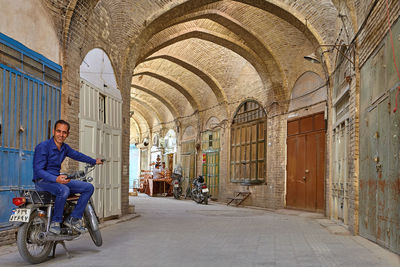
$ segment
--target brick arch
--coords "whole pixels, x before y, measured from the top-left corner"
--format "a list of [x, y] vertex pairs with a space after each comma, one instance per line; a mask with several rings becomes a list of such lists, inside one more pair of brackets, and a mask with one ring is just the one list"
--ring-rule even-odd
[[88, 18], [93, 11], [94, 7], [98, 4], [99, 0], [71, 0], [65, 8], [65, 15], [64, 20], [62, 24], [63, 25], [62, 30], [62, 36], [64, 47], [67, 50], [70, 44], [73, 36], [74, 47], [78, 42], [83, 43], [85, 36], [80, 32], [85, 30], [82, 24], [86, 22]]
[[205, 82], [210, 88], [214, 93], [219, 103], [227, 103], [227, 99], [225, 94], [223, 90], [215, 79], [209, 74], [204, 71], [201, 70], [192, 64], [185, 61], [176, 57], [168, 55], [158, 55], [160, 56], [156, 56], [145, 58], [144, 62], [158, 59], [162, 59], [167, 60], [176, 64], [184, 68], [190, 72], [197, 76]]
[[[141, 106], [143, 109], [148, 110], [156, 117], [158, 122], [160, 123], [164, 120], [160, 119], [163, 117], [162, 116], [155, 107], [154, 107], [150, 104], [146, 102], [136, 98], [131, 97], [131, 101], [132, 101]], [[131, 109], [135, 109], [135, 106], [133, 106], [133, 108], [131, 104]]]
[[130, 108], [135, 112], [138, 111], [143, 115], [147, 116], [148, 118], [147, 120], [150, 121], [152, 120], [150, 118], [155, 118], [155, 120], [153, 119], [152, 122], [153, 122], [152, 125], [153, 126], [161, 124], [162, 121], [159, 116], [150, 105], [140, 100], [135, 98], [131, 98], [131, 104]]
[[[292, 6], [287, 3], [281, 3], [271, 0], [232, 0], [232, 2], [239, 2], [262, 9], [288, 22], [305, 34], [305, 36], [316, 46], [325, 42], [323, 27], [329, 27], [327, 24], [320, 21], [326, 18], [322, 15], [313, 21], [309, 21], [306, 23], [307, 14], [302, 14], [306, 12], [306, 11], [301, 10], [301, 6], [293, 4]], [[183, 16], [187, 13], [192, 10], [200, 9], [205, 6], [220, 1], [218, 0], [189, 0], [168, 10], [163, 13], [159, 13], [157, 17], [150, 22], [147, 26], [128, 46], [127, 55], [126, 59], [134, 61], [135, 63], [142, 53], [143, 48], [145, 48], [149, 39], [156, 33], [164, 29], [168, 22], [178, 17]], [[332, 9], [332, 16], [336, 16], [338, 14]], [[322, 28], [319, 30], [315, 30], [318, 26]]]
[[[208, 41], [222, 46], [229, 49], [234, 52], [241, 56], [249, 62], [255, 68], [263, 82], [264, 88], [267, 84], [274, 90], [278, 93], [282, 93], [281, 90], [281, 82], [274, 82], [280, 79], [271, 79], [271, 76], [265, 74], [271, 74], [267, 68], [262, 60], [251, 50], [247, 46], [238, 43], [225, 36], [221, 36], [218, 34], [205, 30], [194, 29], [191, 31], [185, 30], [172, 36], [167, 40], [153, 48], [149, 49], [143, 56], [142, 60], [147, 57], [159, 50], [172, 44], [192, 38], [196, 38]], [[274, 96], [269, 94], [268, 98], [272, 101]]]
[[173, 105], [172, 103], [171, 103], [166, 99], [157, 94], [153, 91], [149, 89], [138, 85], [132, 84], [131, 86], [148, 94], [160, 101], [163, 105], [165, 105], [175, 119], [179, 117], [179, 113]]
[[139, 111], [131, 117], [136, 121], [137, 125], [138, 124], [142, 131], [142, 135], [144, 135], [146, 129], [142, 129], [142, 127], [140, 127], [140, 123], [142, 122], [144, 123], [146, 128], [147, 128], [147, 132], [151, 132], [150, 131], [151, 128], [149, 123], [143, 116]]
[[219, 10], [213, 9], [204, 9], [206, 10], [197, 11], [190, 13], [171, 21], [167, 27], [171, 27], [179, 24], [196, 20], [201, 19], [208, 19], [217, 23], [223, 26], [231, 31], [241, 38], [252, 51], [260, 57], [263, 62], [267, 64], [267, 69], [272, 73], [274, 77], [283, 81], [281, 82], [287, 90], [287, 79], [282, 66], [279, 62], [274, 56], [270, 48], [265, 46], [251, 31], [247, 29], [238, 21], [232, 17], [225, 13]]
[[63, 32], [62, 36], [63, 40], [63, 47], [65, 47], [68, 45], [66, 44], [68, 37], [70, 28], [71, 20], [75, 10], [76, 5], [78, 1], [79, 0], [71, 0], [68, 4], [66, 9], [63, 26]]
[[[141, 138], [143, 132], [139, 124], [136, 119], [132, 116], [130, 119], [134, 122], [134, 125], [137, 130], [138, 134], [139, 134], [139, 138]], [[132, 124], [130, 122], [130, 128]], [[140, 142], [140, 139], [139, 140]]]
[[134, 116], [136, 112], [140, 117], [146, 121], [146, 125], [147, 124], [149, 129], [152, 129], [160, 125], [160, 123], [154, 122], [153, 118], [151, 116], [147, 110], [143, 110], [139, 108], [137, 108], [133, 111], [135, 111]]
[[179, 82], [175, 81], [170, 77], [166, 77], [166, 75], [161, 75], [157, 73], [148, 71], [143, 71], [145, 72], [134, 73], [133, 77], [142, 75], [151, 77], [161, 81], [169, 85], [177, 90], [185, 97], [192, 107], [193, 111], [199, 110], [199, 105], [197, 102], [183, 85], [179, 84]]

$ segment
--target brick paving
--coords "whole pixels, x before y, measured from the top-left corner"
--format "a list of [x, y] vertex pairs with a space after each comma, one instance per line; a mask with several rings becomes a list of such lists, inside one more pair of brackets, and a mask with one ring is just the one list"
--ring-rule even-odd
[[[129, 198], [140, 216], [133, 220], [122, 219], [107, 222], [108, 226], [102, 228], [104, 244], [101, 248], [94, 247], [88, 235], [79, 240], [66, 243], [73, 257], [69, 260], [62, 248], [58, 248], [56, 257], [39, 266], [206, 266], [376, 266], [400, 266], [400, 261], [398, 256], [361, 237], [350, 235], [346, 229], [338, 230], [337, 225], [317, 214], [287, 210], [270, 211], [261, 209], [230, 207], [213, 202], [209, 205], [199, 205], [189, 200], [176, 200], [172, 198], [152, 198], [143, 195]], [[25, 264], [18, 253], [17, 249], [15, 245], [0, 247], [0, 266], [20, 266]]]

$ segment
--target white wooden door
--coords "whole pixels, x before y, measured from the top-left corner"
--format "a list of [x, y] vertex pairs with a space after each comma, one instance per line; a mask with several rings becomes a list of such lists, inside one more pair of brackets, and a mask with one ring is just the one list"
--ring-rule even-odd
[[[96, 122], [88, 120], [82, 119], [80, 121], [80, 152], [81, 152], [93, 158], [101, 157], [97, 153], [99, 147], [102, 147], [102, 131], [98, 129]], [[93, 195], [93, 199], [95, 207], [96, 212], [99, 218], [104, 217], [103, 211], [104, 187], [101, 177], [103, 167], [96, 167], [95, 171], [90, 175], [94, 178], [93, 182], [92, 182], [95, 188], [95, 191]], [[80, 164], [81, 168], [83, 168], [84, 164]]]
[[103, 132], [104, 130], [104, 145], [105, 153], [104, 155], [106, 159], [105, 170], [103, 174], [103, 182], [105, 190], [104, 191], [104, 216], [107, 217], [112, 215], [112, 208], [115, 203], [112, 202], [112, 185], [111, 181], [112, 177], [112, 151], [113, 147], [112, 138], [112, 133], [110, 127], [104, 125]]
[[122, 161], [121, 157], [122, 153], [121, 148], [121, 130], [117, 130], [113, 129], [112, 132], [112, 144], [111, 173], [111, 178], [110, 176], [111, 184], [111, 197], [113, 205], [111, 211], [112, 215], [117, 215], [121, 214], [121, 161]]

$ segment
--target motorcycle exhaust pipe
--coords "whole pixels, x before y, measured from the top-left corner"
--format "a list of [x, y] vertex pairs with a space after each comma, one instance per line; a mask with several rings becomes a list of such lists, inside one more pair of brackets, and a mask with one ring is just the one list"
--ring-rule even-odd
[[40, 234], [39, 232], [38, 238], [42, 241], [70, 241], [78, 237], [80, 235], [55, 235], [49, 234], [45, 232], [41, 232]]

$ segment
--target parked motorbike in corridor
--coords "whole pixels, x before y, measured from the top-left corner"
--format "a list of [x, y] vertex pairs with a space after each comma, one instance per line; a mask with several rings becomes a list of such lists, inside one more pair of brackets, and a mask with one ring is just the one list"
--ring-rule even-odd
[[210, 197], [209, 193], [209, 189], [208, 189], [203, 177], [204, 176], [199, 176], [193, 181], [192, 186], [191, 196], [194, 201], [198, 203], [204, 203], [206, 206], [208, 203], [208, 198]]
[[173, 172], [171, 176], [173, 180], [172, 182], [173, 188], [173, 194], [175, 199], [180, 199], [182, 195], [182, 175], [178, 173], [174, 172]]
[[[49, 232], [49, 227], [51, 220], [51, 215], [54, 204], [55, 197], [48, 192], [42, 191], [37, 191], [33, 190], [17, 190], [19, 197], [13, 198], [13, 202], [17, 207], [13, 211], [9, 221], [12, 222], [19, 227], [17, 235], [17, 247], [22, 258], [31, 263], [35, 264], [40, 263], [46, 260], [53, 248], [53, 258], [55, 255], [56, 244], [61, 243], [69, 256], [68, 251], [65, 246], [64, 241], [70, 241], [80, 237], [81, 233], [60, 223], [62, 232], [58, 235]], [[95, 245], [99, 247], [102, 245], [102, 237], [99, 228], [99, 221], [94, 209], [92, 199], [90, 199], [85, 209], [83, 219], [84, 225], [88, 230]], [[87, 165], [83, 171], [78, 171], [67, 176], [68, 179], [77, 179], [87, 182], [91, 182], [94, 178], [86, 176], [93, 170], [95, 166]], [[64, 219], [70, 215], [80, 196], [74, 195], [70, 195], [68, 198], [64, 208]]]

